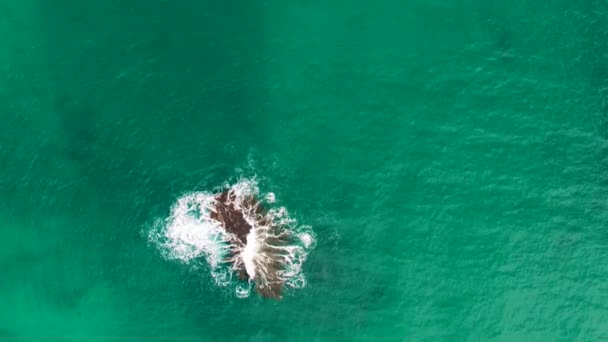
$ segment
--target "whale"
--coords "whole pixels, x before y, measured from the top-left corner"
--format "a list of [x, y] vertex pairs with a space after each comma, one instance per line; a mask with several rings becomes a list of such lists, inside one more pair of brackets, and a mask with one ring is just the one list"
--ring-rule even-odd
[[292, 235], [285, 231], [281, 231], [280, 225], [275, 225], [268, 217], [268, 211], [254, 195], [247, 196], [239, 201], [234, 191], [226, 190], [215, 196], [215, 206], [211, 213], [211, 218], [217, 221], [231, 237], [230, 243], [233, 247], [226, 261], [231, 263], [240, 280], [254, 282], [256, 291], [263, 297], [280, 300], [282, 296], [283, 284], [281, 274], [288, 266], [284, 255], [290, 251], [285, 249]]
[[194, 266], [198, 272], [201, 261], [206, 261], [210, 275], [216, 285], [233, 289], [237, 298], [247, 298], [251, 292], [256, 292], [263, 298], [281, 300], [287, 289], [299, 289], [306, 286], [306, 281], [303, 271], [303, 266], [308, 254], [315, 246], [315, 236], [311, 226], [299, 224], [284, 206], [277, 204], [274, 192], [260, 193], [256, 180], [243, 178], [232, 184], [227, 183], [211, 192], [199, 191], [183, 193], [171, 207], [169, 215], [163, 219], [157, 219], [148, 234], [149, 240], [155, 244], [165, 258]]

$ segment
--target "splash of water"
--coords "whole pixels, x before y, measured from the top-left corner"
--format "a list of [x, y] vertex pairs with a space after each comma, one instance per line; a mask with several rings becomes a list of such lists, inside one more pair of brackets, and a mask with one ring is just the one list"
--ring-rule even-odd
[[[209, 266], [216, 285], [234, 288], [236, 296], [242, 298], [249, 296], [251, 287], [255, 286], [259, 293], [266, 297], [280, 298], [281, 287], [299, 288], [307, 285], [302, 270], [302, 266], [309, 252], [315, 245], [314, 233], [309, 226], [298, 225], [296, 220], [289, 216], [286, 208], [276, 205], [275, 195], [271, 193], [261, 195], [255, 179], [242, 179], [236, 183], [225, 187], [226, 194], [224, 205], [230, 206], [239, 212], [250, 227], [245, 241], [240, 240], [217, 216], [218, 194], [199, 192], [187, 194], [178, 199], [171, 209], [171, 214], [164, 220], [159, 221], [149, 235], [150, 241], [157, 245], [164, 257], [178, 260], [186, 264], [190, 264], [203, 257]], [[233, 276], [243, 270], [247, 277], [247, 283], [237, 281]], [[262, 197], [262, 202], [256, 201]]]

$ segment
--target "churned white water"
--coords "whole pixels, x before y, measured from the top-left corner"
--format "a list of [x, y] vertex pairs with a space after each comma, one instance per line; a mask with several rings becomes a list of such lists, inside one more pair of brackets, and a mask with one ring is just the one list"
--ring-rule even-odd
[[[289, 215], [286, 208], [275, 204], [276, 200], [274, 193], [260, 194], [256, 179], [242, 179], [234, 184], [225, 187], [233, 196], [234, 207], [242, 211], [244, 218], [252, 228], [247, 236], [246, 245], [235, 243], [238, 239], [224, 229], [223, 224], [211, 217], [215, 209], [216, 194], [208, 192], [195, 192], [186, 194], [179, 198], [171, 208], [169, 216], [158, 221], [148, 235], [150, 241], [157, 246], [161, 253], [166, 259], [177, 260], [185, 264], [191, 264], [204, 259], [208, 265], [215, 283], [220, 286], [233, 288], [237, 297], [245, 298], [249, 295], [251, 286], [238, 281], [234, 274], [237, 268], [244, 266], [248, 276], [257, 284], [264, 284], [269, 281], [271, 272], [287, 287], [298, 288], [305, 286], [306, 282], [302, 270], [302, 266], [310, 250], [314, 247], [315, 242], [313, 230], [308, 226], [299, 225], [296, 220]], [[248, 208], [246, 199], [252, 196], [262, 199], [261, 205], [268, 209], [264, 215], [264, 220], [259, 220], [255, 213], [255, 208]], [[277, 271], [268, 267], [277, 261], [284, 267]], [[286, 242], [278, 244], [278, 240]]]
[[247, 243], [242, 253], [242, 256], [245, 268], [248, 275], [251, 279], [255, 279], [256, 275], [256, 270], [255, 261], [258, 251], [259, 245], [257, 241], [256, 230], [252, 229], [249, 233], [247, 237]]

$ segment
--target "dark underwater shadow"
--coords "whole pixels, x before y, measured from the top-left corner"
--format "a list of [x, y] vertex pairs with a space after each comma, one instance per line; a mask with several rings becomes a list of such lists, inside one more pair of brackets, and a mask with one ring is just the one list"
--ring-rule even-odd
[[[604, 141], [608, 141], [608, 16], [608, 3], [600, 1], [586, 2], [584, 11], [577, 12], [575, 18], [581, 41], [580, 49], [582, 56], [579, 77], [583, 77], [586, 85], [586, 91], [594, 101], [586, 104], [594, 116], [597, 133]], [[597, 152], [598, 161], [600, 166], [599, 183], [608, 191], [608, 175], [605, 171], [608, 167], [608, 148], [604, 142]], [[598, 209], [605, 210], [605, 204], [600, 201], [597, 203]]]
[[54, 111], [58, 114], [63, 130], [64, 137], [67, 141], [65, 153], [68, 158], [78, 163], [89, 158], [95, 150], [100, 138], [97, 125], [99, 118], [99, 112], [95, 105], [89, 101], [78, 96], [72, 96], [64, 92], [56, 95], [54, 99]]
[[513, 54], [514, 44], [516, 38], [510, 25], [505, 17], [504, 8], [500, 8], [501, 5], [493, 5], [489, 3], [480, 3], [479, 12], [479, 17], [480, 25], [488, 40], [489, 45], [494, 51], [499, 60], [508, 65], [515, 61], [515, 57]]
[[23, 340], [19, 338], [18, 335], [11, 330], [4, 328], [0, 327], [0, 340], [8, 342], [18, 341]]

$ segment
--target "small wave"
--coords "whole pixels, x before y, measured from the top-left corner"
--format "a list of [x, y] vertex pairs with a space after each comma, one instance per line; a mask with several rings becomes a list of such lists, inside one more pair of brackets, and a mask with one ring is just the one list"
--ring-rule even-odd
[[172, 206], [170, 214], [166, 219], [158, 221], [148, 237], [159, 249], [165, 258], [181, 261], [185, 264], [191, 264], [202, 258], [209, 264], [212, 277], [217, 285], [233, 288], [237, 297], [242, 298], [249, 297], [252, 286], [264, 297], [281, 298], [282, 287], [299, 288], [306, 286], [306, 281], [302, 271], [302, 266], [309, 252], [315, 246], [315, 238], [311, 227], [298, 224], [296, 220], [290, 216], [286, 208], [276, 205], [276, 199], [273, 193], [260, 194], [256, 180], [244, 178], [232, 185], [226, 185], [219, 193], [197, 192], [185, 194]]

